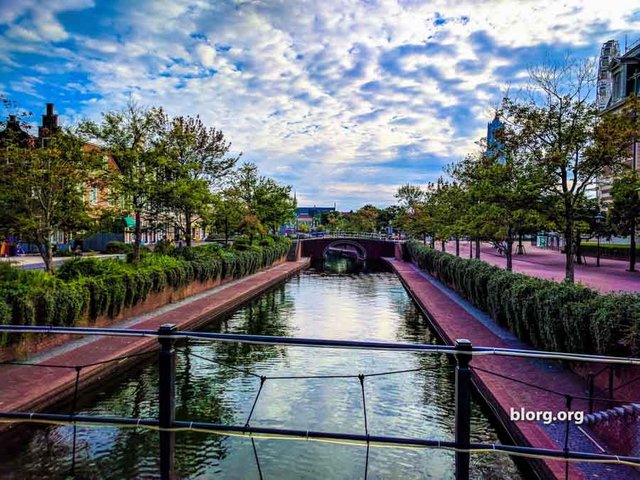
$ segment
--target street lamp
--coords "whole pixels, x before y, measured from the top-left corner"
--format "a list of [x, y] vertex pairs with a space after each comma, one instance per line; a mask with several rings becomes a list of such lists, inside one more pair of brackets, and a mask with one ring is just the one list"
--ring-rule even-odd
[[601, 257], [600, 240], [601, 232], [600, 227], [605, 218], [600, 211], [595, 217], [596, 224], [597, 240], [597, 262], [596, 264], [599, 268], [600, 264], [600, 255]]

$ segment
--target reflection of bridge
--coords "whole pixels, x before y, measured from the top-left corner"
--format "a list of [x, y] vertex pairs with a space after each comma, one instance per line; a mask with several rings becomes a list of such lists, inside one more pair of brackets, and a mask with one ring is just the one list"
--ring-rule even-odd
[[332, 252], [338, 253], [356, 258], [360, 261], [369, 260], [375, 260], [384, 257], [394, 257], [396, 241], [387, 240], [385, 236], [369, 236], [355, 237], [355, 235], [348, 236], [328, 235], [324, 237], [300, 239], [301, 248], [300, 255], [303, 257], [309, 257], [313, 260], [319, 260], [324, 259], [326, 254]]

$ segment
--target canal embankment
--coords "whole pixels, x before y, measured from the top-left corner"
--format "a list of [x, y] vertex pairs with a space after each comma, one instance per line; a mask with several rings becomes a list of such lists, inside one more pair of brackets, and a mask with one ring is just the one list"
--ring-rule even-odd
[[[77, 370], [74, 366], [84, 366], [79, 371], [78, 392], [94, 386], [141, 360], [139, 354], [157, 349], [159, 342], [154, 338], [118, 337], [89, 337], [73, 341], [39, 354], [34, 360], [28, 361], [35, 366], [15, 365], [5, 365], [0, 371], [0, 410], [10, 412], [28, 412], [41, 411], [70, 399], [74, 394]], [[194, 330], [228, 313], [249, 300], [310, 266], [308, 258], [293, 262], [283, 262], [248, 276], [183, 299], [152, 311], [128, 319], [112, 326], [116, 328], [135, 329], [157, 329], [160, 325], [168, 323], [174, 324], [181, 330]], [[5, 423], [0, 429], [7, 428]]]
[[[575, 399], [584, 396], [584, 384], [581, 378], [560, 366], [538, 360], [517, 358], [488, 356], [474, 357], [471, 363], [474, 386], [514, 444], [542, 448], [560, 450], [564, 448], [565, 423], [546, 424], [541, 421], [511, 421], [510, 410], [543, 411], [559, 412], [567, 410], [567, 395], [574, 397], [570, 410], [587, 410], [587, 401]], [[474, 346], [504, 348], [529, 348], [510, 333], [497, 325], [490, 317], [473, 306], [450, 289], [411, 263], [389, 258], [385, 260], [401, 280], [407, 290], [429, 319], [434, 329], [445, 343], [453, 345], [456, 339], [469, 339]], [[628, 467], [597, 464], [573, 463], [568, 466], [569, 479], [601, 478], [640, 478], [637, 471]], [[597, 436], [586, 426], [571, 425], [567, 448], [574, 450], [601, 453], [597, 445]], [[535, 474], [541, 478], [565, 478], [566, 461], [545, 460], [530, 462]]]

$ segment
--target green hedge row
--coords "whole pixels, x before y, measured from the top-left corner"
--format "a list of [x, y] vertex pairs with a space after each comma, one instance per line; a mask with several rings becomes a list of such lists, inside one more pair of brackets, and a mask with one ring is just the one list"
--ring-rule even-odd
[[[146, 255], [137, 266], [119, 260], [73, 259], [63, 264], [58, 270], [56, 277], [47, 278], [40, 272], [15, 272], [4, 269], [0, 274], [0, 324], [73, 326], [83, 319], [95, 319], [101, 315], [116, 316], [126, 308], [141, 302], [152, 292], [159, 292], [168, 287], [177, 289], [195, 281], [203, 282], [219, 278], [241, 278], [269, 265], [288, 254], [289, 240], [275, 240], [271, 246], [253, 247], [245, 251], [228, 251], [209, 245], [190, 248], [175, 249], [172, 255]], [[17, 341], [18, 335], [0, 336], [0, 346]]]
[[623, 293], [601, 294], [579, 285], [549, 281], [509, 272], [480, 260], [464, 258], [430, 249], [415, 240], [406, 243], [406, 252], [409, 259], [452, 288], [483, 311], [488, 312], [497, 323], [507, 328], [520, 339], [539, 349], [581, 353], [612, 355], [637, 355], [640, 351], [640, 295]]
[[[607, 257], [625, 259], [629, 259], [630, 249], [630, 245], [606, 244], [601, 244], [600, 249], [601, 257]], [[598, 250], [597, 242], [583, 242], [581, 245], [581, 251], [583, 255], [593, 256], [597, 256]], [[640, 259], [640, 248], [636, 248], [637, 255]]]

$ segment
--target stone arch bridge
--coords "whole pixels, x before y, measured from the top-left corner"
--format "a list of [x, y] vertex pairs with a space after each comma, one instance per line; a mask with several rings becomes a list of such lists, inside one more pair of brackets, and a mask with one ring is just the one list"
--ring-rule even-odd
[[328, 252], [333, 251], [338, 252], [356, 257], [360, 260], [377, 260], [383, 257], [395, 257], [397, 242], [383, 238], [373, 238], [369, 237], [357, 238], [350, 236], [336, 236], [299, 239], [300, 246], [297, 254], [302, 257], [309, 257], [313, 260], [322, 260]]

